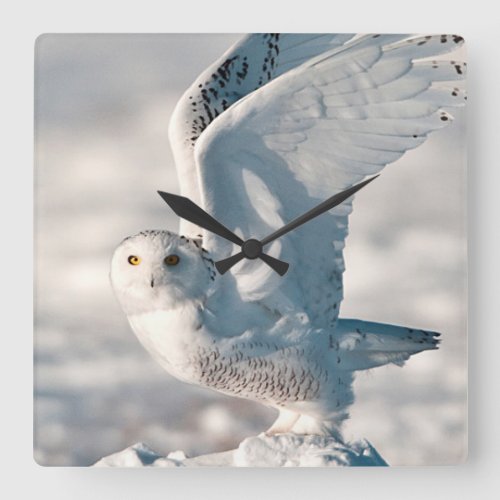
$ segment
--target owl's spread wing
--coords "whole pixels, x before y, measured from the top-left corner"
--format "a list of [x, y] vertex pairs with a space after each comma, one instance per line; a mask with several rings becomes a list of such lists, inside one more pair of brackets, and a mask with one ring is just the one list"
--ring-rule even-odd
[[[298, 66], [311, 58], [341, 45], [354, 36], [353, 34], [274, 34], [252, 34], [245, 36], [196, 78], [194, 82], [179, 100], [170, 122], [169, 135], [179, 175], [181, 194], [200, 204], [202, 200], [202, 190], [194, 158], [194, 148], [199, 137], [211, 123], [237, 101], [286, 72]], [[181, 234], [194, 237], [200, 230], [186, 221], [181, 221]]]
[[[400, 35], [367, 35], [347, 40], [342, 46], [324, 51], [276, 77], [239, 100], [215, 118], [194, 143], [196, 182], [200, 190], [198, 199], [209, 213], [245, 238], [262, 238], [333, 194], [379, 171], [387, 164], [399, 159], [404, 152], [421, 144], [430, 132], [446, 125], [452, 117], [441, 108], [463, 104], [464, 96], [459, 90], [439, 82], [463, 78], [465, 64], [420, 60], [456, 49], [464, 41], [461, 37], [450, 35], [411, 37]], [[266, 248], [267, 253], [291, 263], [291, 270], [282, 279], [260, 261], [244, 261], [232, 270], [241, 296], [247, 300], [258, 300], [273, 308], [286, 308], [287, 300], [296, 307], [301, 304], [315, 326], [326, 326], [335, 324], [342, 295], [343, 250], [347, 229], [347, 219], [352, 207], [352, 198], [328, 213], [291, 232]], [[232, 245], [210, 233], [204, 233], [204, 245], [218, 258], [228, 257], [235, 250]], [[281, 52], [276, 51], [274, 64], [279, 64]], [[191, 189], [196, 185], [187, 179]], [[181, 178], [188, 172], [180, 171]]]

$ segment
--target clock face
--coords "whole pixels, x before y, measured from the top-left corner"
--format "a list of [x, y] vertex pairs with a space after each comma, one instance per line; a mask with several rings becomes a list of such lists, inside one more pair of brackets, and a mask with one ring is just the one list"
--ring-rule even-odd
[[[182, 448], [192, 455], [234, 448], [247, 436], [255, 436], [271, 426], [280, 407], [300, 413], [285, 395], [292, 384], [282, 373], [312, 373], [308, 391], [296, 392], [302, 407], [321, 401], [320, 422], [333, 418], [323, 379], [336, 376], [347, 389], [332, 404], [351, 413], [342, 426], [346, 439], [367, 438], [389, 464], [455, 464], [466, 457], [466, 186], [465, 113], [462, 107], [465, 69], [462, 39], [454, 34], [418, 38], [413, 44], [392, 34], [361, 39], [324, 34], [300, 52], [287, 36], [265, 35], [221, 61], [219, 57], [243, 37], [236, 35], [44, 35], [37, 40], [35, 85], [36, 113], [36, 198], [35, 457], [45, 465], [85, 465], [142, 440], [163, 453]], [[202, 351], [216, 345], [206, 356], [211, 378], [196, 371], [205, 361], [187, 362], [171, 324]], [[274, 380], [273, 392], [264, 391], [270, 381], [251, 384], [253, 359], [272, 359], [280, 375], [265, 367], [255, 370]], [[329, 367], [325, 352], [333, 355], [351, 368]], [[240, 352], [249, 365], [244, 369], [224, 351]], [[307, 349], [300, 357], [284, 359], [280, 372], [281, 353]], [[220, 374], [226, 369], [237, 374], [223, 383]], [[437, 351], [433, 331], [443, 334]], [[277, 345], [264, 353], [257, 343]], [[414, 68], [405, 80], [405, 61]], [[324, 332], [320, 338], [310, 336], [312, 330]], [[211, 360], [212, 353], [219, 353], [222, 361]], [[321, 365], [316, 376], [311, 364]]]

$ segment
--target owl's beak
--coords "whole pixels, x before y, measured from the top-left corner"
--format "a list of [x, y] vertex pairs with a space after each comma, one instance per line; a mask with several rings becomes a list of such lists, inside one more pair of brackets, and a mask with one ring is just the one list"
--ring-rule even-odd
[[154, 285], [154, 279], [155, 278], [151, 277], [150, 285], [153, 289]]

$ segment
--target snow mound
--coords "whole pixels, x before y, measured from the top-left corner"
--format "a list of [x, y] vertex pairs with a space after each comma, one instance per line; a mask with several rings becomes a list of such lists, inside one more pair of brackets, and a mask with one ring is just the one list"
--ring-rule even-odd
[[138, 443], [129, 447], [124, 450], [105, 457], [98, 461], [95, 465], [97, 467], [172, 467], [183, 466], [186, 458], [183, 452], [178, 451], [171, 453], [166, 457], [160, 455], [143, 443]]
[[247, 467], [294, 467], [298, 466], [313, 467], [368, 466], [387, 466], [387, 464], [374, 448], [366, 440], [350, 443], [342, 443], [330, 437], [307, 435], [286, 434], [271, 436], [261, 435], [247, 438], [241, 442], [237, 449], [224, 452], [205, 455], [189, 458], [181, 451], [170, 452], [167, 456], [161, 456], [142, 443], [138, 443], [122, 451], [103, 458], [96, 463], [96, 467], [171, 467], [200, 466], [219, 467], [224, 466]]
[[332, 466], [365, 466], [388, 465], [367, 441], [361, 441], [347, 444], [341, 443], [332, 438], [310, 435], [303, 436], [291, 434], [283, 434], [285, 435], [269, 436], [262, 435], [245, 439], [233, 453], [235, 466], [263, 466], [270, 467], [303, 466], [317, 467]]

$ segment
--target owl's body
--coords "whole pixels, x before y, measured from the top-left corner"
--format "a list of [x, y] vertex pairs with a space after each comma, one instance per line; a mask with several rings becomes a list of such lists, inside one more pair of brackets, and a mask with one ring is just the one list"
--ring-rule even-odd
[[[165, 231], [145, 231], [124, 241], [114, 254], [112, 266], [112, 283], [132, 328], [143, 345], [163, 368], [182, 381], [207, 387], [230, 395], [250, 399], [280, 410], [280, 417], [270, 431], [337, 434], [339, 425], [347, 415], [347, 408], [353, 401], [352, 384], [354, 371], [392, 363], [402, 364], [412, 354], [437, 347], [436, 333], [354, 320], [338, 320], [336, 326], [328, 329], [314, 328], [300, 309], [284, 315], [257, 302], [243, 303], [230, 287], [224, 287], [225, 278], [216, 275], [213, 270], [213, 260], [196, 242]], [[180, 259], [174, 267], [165, 263], [165, 257], [175, 255]], [[131, 267], [128, 260], [131, 255], [140, 256], [141, 264]], [[193, 285], [195, 281], [206, 284], [204, 288]]]
[[[428, 134], [449, 124], [453, 118], [443, 108], [464, 105], [464, 92], [449, 81], [463, 79], [467, 65], [456, 61], [427, 59], [460, 48], [464, 40], [456, 35], [410, 36], [406, 35], [294, 34], [262, 34], [246, 36], [201, 74], [181, 98], [170, 122], [170, 136], [182, 193], [243, 239], [263, 238], [331, 196], [376, 173], [425, 141]], [[401, 365], [414, 353], [437, 348], [436, 334], [416, 329], [338, 318], [343, 292], [343, 252], [352, 197], [328, 212], [267, 245], [265, 252], [290, 264], [289, 272], [282, 278], [258, 260], [243, 260], [222, 277], [215, 272], [214, 261], [233, 255], [235, 248], [225, 240], [182, 220], [179, 236], [165, 231], [146, 231], [125, 240], [114, 253], [111, 275], [113, 287], [135, 333], [152, 356], [170, 373], [185, 382], [205, 386], [227, 394], [251, 399], [278, 409], [281, 413], [271, 432], [336, 433], [353, 400], [352, 385], [354, 372], [391, 363]]]

